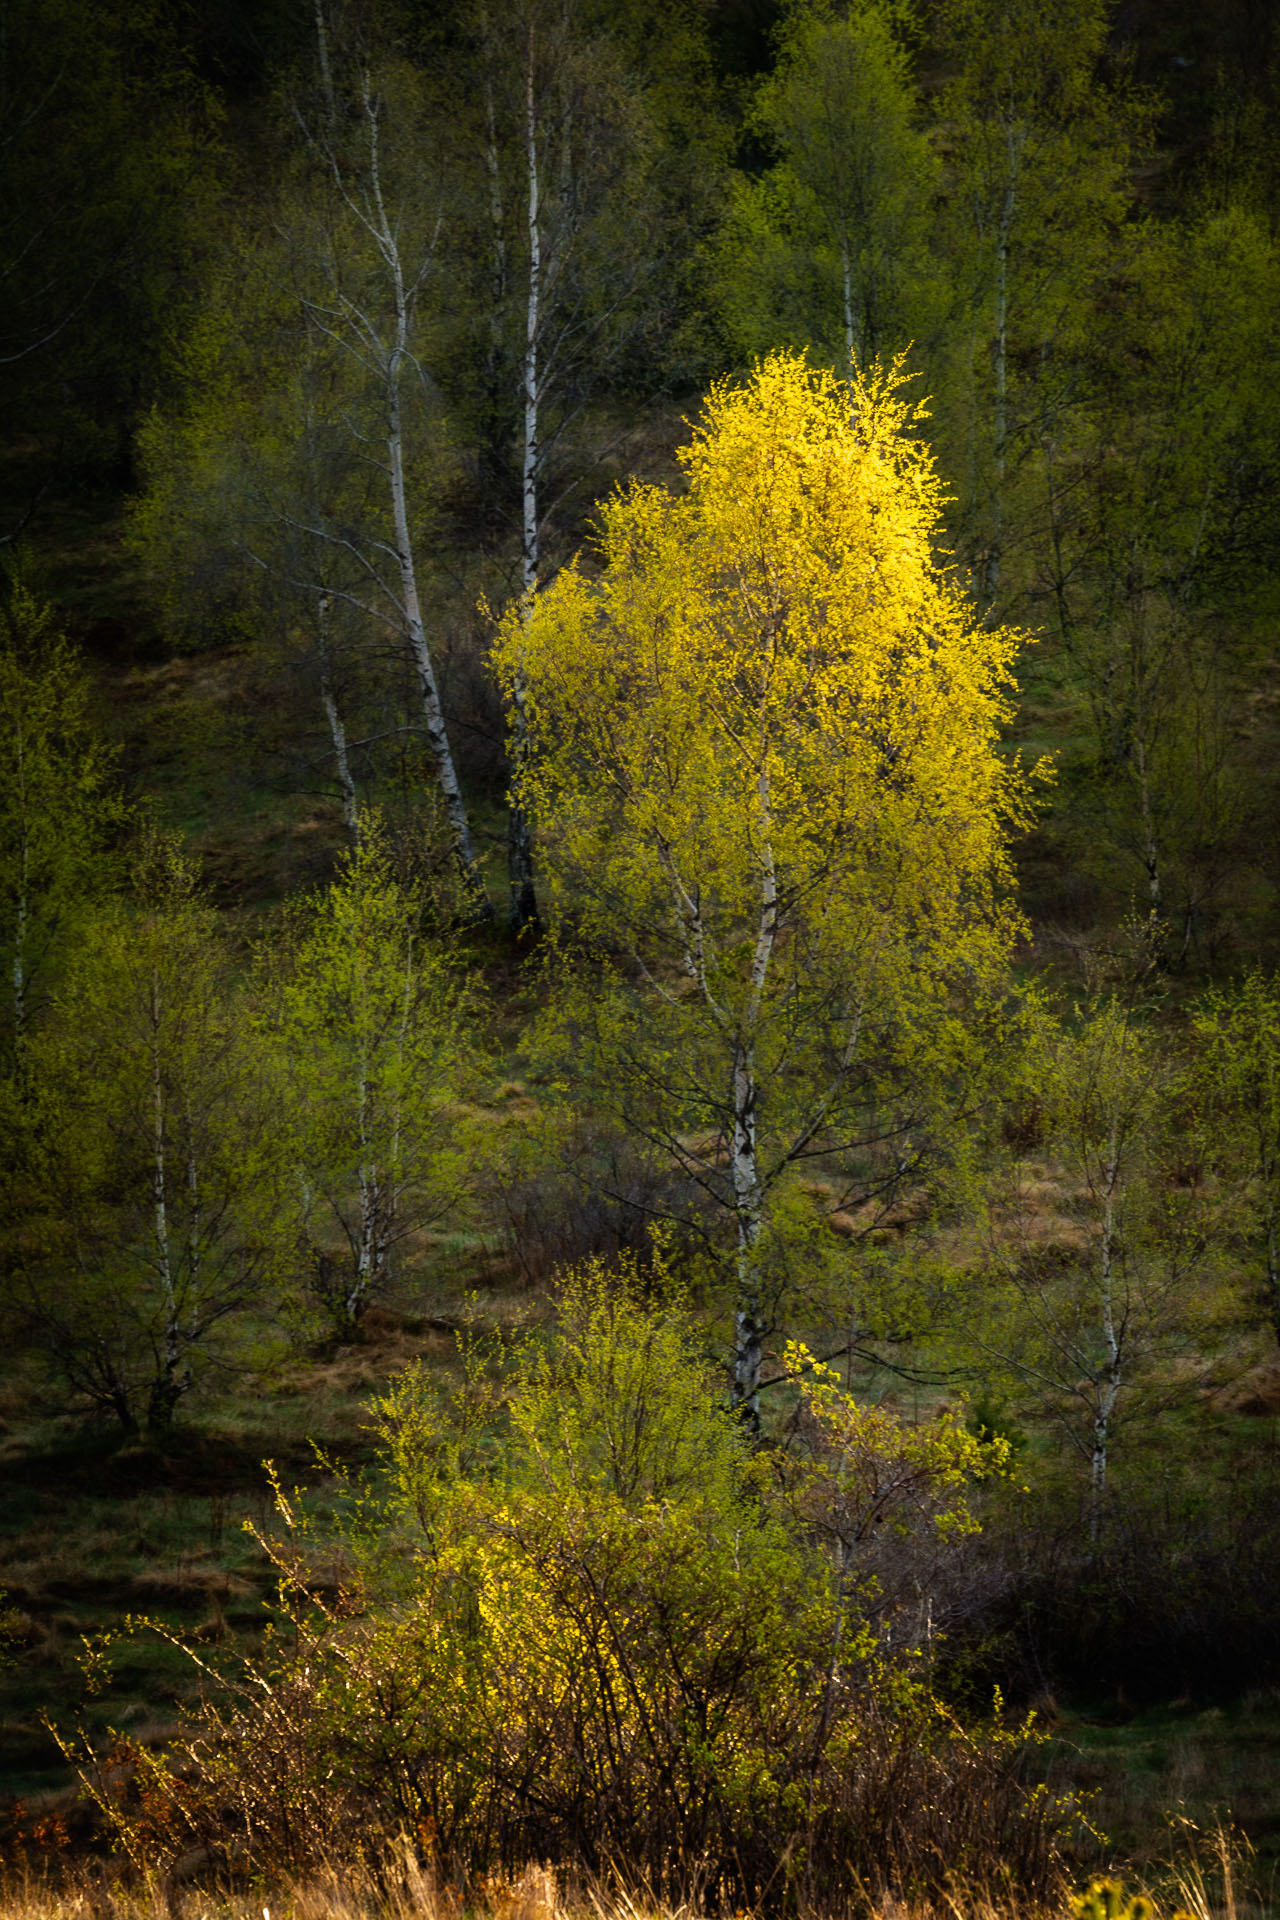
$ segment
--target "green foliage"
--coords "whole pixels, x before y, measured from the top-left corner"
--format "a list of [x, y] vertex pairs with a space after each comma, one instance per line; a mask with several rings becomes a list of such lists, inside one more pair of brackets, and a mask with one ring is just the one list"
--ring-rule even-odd
[[1254, 496], [1275, 439], [1276, 356], [1264, 316], [1276, 302], [1280, 257], [1262, 223], [1235, 208], [1217, 213], [1135, 227], [1091, 376], [1099, 399], [1045, 449], [1044, 498], [1053, 540], [1052, 601], [1062, 645], [1088, 701], [1092, 738], [1089, 829], [1095, 850], [1082, 856], [1140, 897], [1165, 930], [1165, 959], [1177, 965], [1213, 951], [1223, 913], [1256, 855], [1245, 837], [1254, 802], [1242, 756], [1227, 607], [1246, 608], [1261, 584]]
[[[1084, 1893], [1072, 1897], [1071, 1909], [1076, 1920], [1159, 1920], [1155, 1902], [1145, 1896], [1131, 1894], [1118, 1879], [1100, 1878], [1092, 1881]], [[1191, 1920], [1185, 1909], [1174, 1909], [1169, 1920]]]
[[1093, 1529], [1099, 1529], [1112, 1457], [1121, 1434], [1153, 1436], [1157, 1411], [1185, 1395], [1189, 1379], [1212, 1380], [1219, 1343], [1239, 1319], [1238, 1293], [1226, 1254], [1230, 1218], [1222, 1193], [1207, 1179], [1209, 1126], [1188, 1068], [1134, 1006], [1118, 995], [1101, 995], [1086, 1003], [1069, 1025], [1045, 1016], [1035, 1062], [1041, 1133], [1035, 1156], [1019, 1156], [992, 1188], [988, 1261], [961, 1342], [1012, 1375], [1089, 1467]]
[[[259, 1861], [366, 1854], [374, 1834], [403, 1826], [455, 1879], [540, 1858], [606, 1875], [642, 1873], [674, 1894], [709, 1876], [726, 1902], [764, 1899], [787, 1908], [834, 1890], [833, 1868], [865, 1885], [942, 1885], [956, 1870], [955, 1846], [964, 1834], [965, 1870], [977, 1873], [1007, 1844], [1009, 1871], [1030, 1896], [1056, 1884], [1056, 1834], [1064, 1810], [1015, 1785], [1008, 1767], [1024, 1735], [995, 1726], [964, 1732], [930, 1695], [925, 1674], [868, 1624], [861, 1600], [825, 1551], [819, 1519], [771, 1491], [771, 1471], [713, 1389], [691, 1324], [676, 1306], [640, 1306], [635, 1268], [575, 1274], [546, 1347], [528, 1345], [514, 1359], [501, 1453], [473, 1451], [474, 1405], [451, 1440], [443, 1401], [420, 1371], [403, 1379], [378, 1405], [389, 1487], [386, 1515], [414, 1570], [389, 1604], [369, 1606], [361, 1565], [367, 1508], [346, 1546], [356, 1559], [335, 1612], [309, 1606], [308, 1540], [292, 1526], [276, 1551], [298, 1651], [208, 1708], [178, 1771], [148, 1760], [147, 1818], [161, 1850], [196, 1832], [217, 1844], [247, 1834]], [[892, 1493], [865, 1525], [911, 1528], [913, 1500], [930, 1486], [954, 1514], [964, 1483], [993, 1456], [954, 1424], [912, 1438], [889, 1416], [838, 1412], [827, 1382], [813, 1382], [832, 1434], [857, 1431], [857, 1458], [910, 1459], [911, 1490]], [[645, 1290], [664, 1284], [660, 1252]]]
[[135, 868], [135, 898], [108, 901], [85, 923], [50, 1020], [29, 1047], [31, 1089], [11, 1192], [25, 1230], [11, 1256], [18, 1323], [74, 1401], [114, 1415], [126, 1430], [165, 1431], [179, 1402], [211, 1369], [243, 1361], [272, 1303], [271, 1223], [278, 1203], [274, 1176], [276, 1116], [225, 932], [175, 847], [151, 837]]
[[1247, 1215], [1262, 1241], [1263, 1294], [1271, 1323], [1280, 1338], [1280, 995], [1276, 979], [1254, 968], [1235, 989], [1217, 989], [1203, 1000], [1194, 1014], [1204, 1092], [1212, 1118], [1220, 1124], [1213, 1158], [1218, 1172], [1239, 1183]]
[[445, 954], [422, 933], [424, 902], [395, 876], [378, 819], [366, 814], [358, 847], [343, 857], [336, 880], [297, 914], [290, 949], [277, 966], [267, 1027], [279, 1064], [284, 1113], [281, 1153], [292, 1201], [284, 1211], [285, 1231], [301, 1259], [305, 1284], [339, 1335], [350, 1336], [371, 1299], [388, 1285], [398, 1250], [455, 1206], [466, 1186], [470, 1155], [467, 1120], [458, 1103], [472, 1062], [468, 1031], [473, 999]]
[[90, 686], [78, 653], [58, 630], [50, 610], [40, 607], [19, 583], [9, 581], [0, 613], [0, 906], [0, 962], [6, 987], [0, 1021], [0, 1064], [10, 1072], [18, 1067], [50, 988], [91, 903], [111, 887], [113, 847], [127, 812], [115, 788], [113, 756], [90, 723]]
[[11, 209], [0, 245], [0, 379], [12, 436], [24, 442], [21, 476], [36, 492], [72, 474], [119, 475], [128, 462], [128, 431], [161, 383], [166, 338], [185, 299], [190, 274], [216, 207], [217, 104], [195, 73], [176, 14], [151, 0], [104, 6], [100, 0], [6, 0], [0, 18], [7, 74], [0, 90], [0, 134], [4, 203]]
[[780, 32], [778, 63], [755, 98], [753, 127], [780, 157], [758, 180], [740, 176], [716, 251], [720, 300], [733, 344], [743, 358], [787, 345], [813, 349], [841, 371], [866, 370], [880, 357], [890, 360], [931, 324], [940, 302], [924, 247], [929, 204], [937, 184], [937, 160], [916, 121], [916, 100], [906, 53], [886, 12], [868, 3], [842, 16], [821, 6], [795, 7]]
[[940, 26], [953, 74], [937, 99], [939, 141], [946, 150], [945, 190], [936, 241], [947, 261], [953, 304], [930, 372], [940, 449], [960, 494], [952, 519], [985, 601], [1004, 609], [1011, 604], [1032, 519], [1021, 481], [1038, 448], [1054, 442], [1080, 401], [1079, 363], [1130, 204], [1129, 171], [1145, 140], [1150, 109], [1127, 88], [1104, 83], [1101, 72], [1107, 21], [1101, 0], [1075, 0], [1048, 10], [1034, 0], [951, 0], [940, 11]]
[[805, 1503], [820, 1484], [821, 1528], [840, 1541], [842, 1556], [879, 1526], [890, 1524], [904, 1531], [926, 1516], [941, 1534], [977, 1532], [978, 1525], [967, 1504], [967, 1489], [986, 1478], [1007, 1475], [1012, 1448], [1004, 1438], [974, 1432], [955, 1411], [912, 1427], [882, 1407], [856, 1405], [842, 1388], [837, 1374], [798, 1342], [788, 1342], [784, 1356], [788, 1373], [803, 1382], [805, 1409], [818, 1430], [821, 1476], [806, 1475]]
[[996, 1034], [1003, 1015], [1006, 953], [1019, 925], [1007, 895], [1007, 835], [1027, 813], [1027, 779], [995, 751], [1017, 635], [978, 628], [954, 581], [934, 561], [939, 487], [891, 376], [841, 383], [785, 353], [764, 362], [747, 385], [712, 390], [705, 427], [681, 454], [685, 492], [638, 486], [604, 508], [601, 573], [569, 567], [529, 610], [504, 621], [496, 658], [509, 690], [519, 685], [531, 743], [518, 790], [538, 829], [545, 902], [568, 1048], [609, 1106], [703, 1190], [737, 1230], [737, 1389], [753, 1406], [763, 1328], [777, 1301], [779, 1267], [769, 1243], [792, 1170], [810, 1156], [830, 1155], [850, 1193], [878, 1192], [918, 1170], [986, 1064], [978, 1033]]

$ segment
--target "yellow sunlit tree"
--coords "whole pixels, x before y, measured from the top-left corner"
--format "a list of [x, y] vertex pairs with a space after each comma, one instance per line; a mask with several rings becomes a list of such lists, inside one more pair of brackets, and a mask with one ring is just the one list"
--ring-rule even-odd
[[1007, 836], [1027, 810], [1027, 778], [997, 749], [1017, 635], [981, 627], [935, 549], [942, 490], [897, 379], [879, 372], [844, 384], [790, 353], [765, 360], [747, 383], [713, 388], [703, 424], [681, 455], [683, 490], [635, 485], [604, 507], [598, 557], [571, 567], [499, 636], [499, 671], [522, 687], [530, 733], [518, 787], [541, 841], [543, 893], [564, 976], [584, 982], [573, 1024], [578, 1059], [631, 1126], [662, 1148], [731, 1216], [736, 1233], [735, 1396], [754, 1422], [764, 1342], [778, 1314], [776, 1234], [789, 1172], [814, 1159], [863, 1198], [920, 1171], [941, 1114], [970, 1098], [1004, 995], [1004, 963], [1019, 923], [1008, 895]]

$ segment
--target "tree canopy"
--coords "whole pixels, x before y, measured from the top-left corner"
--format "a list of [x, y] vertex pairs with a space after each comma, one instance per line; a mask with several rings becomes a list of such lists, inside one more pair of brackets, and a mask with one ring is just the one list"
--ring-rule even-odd
[[808, 1156], [885, 1148], [898, 1169], [917, 1160], [924, 1107], [959, 1074], [975, 1023], [954, 1018], [961, 1000], [989, 1007], [1019, 921], [1008, 895], [1007, 836], [1027, 811], [1027, 779], [996, 747], [1017, 635], [979, 625], [952, 575], [935, 555], [941, 488], [914, 430], [919, 417], [890, 375], [843, 383], [786, 352], [761, 363], [748, 383], [713, 388], [704, 423], [681, 454], [685, 491], [638, 485], [603, 509], [598, 560], [568, 568], [532, 608], [508, 620], [499, 643], [500, 671], [523, 684], [531, 735], [519, 791], [538, 827], [553, 939], [566, 951], [585, 944], [637, 992], [611, 1013], [593, 996], [611, 1086], [629, 1121], [666, 1148], [735, 1217], [738, 1239], [737, 1393], [754, 1405], [765, 1311], [761, 1259], [770, 1195], [789, 1167]]

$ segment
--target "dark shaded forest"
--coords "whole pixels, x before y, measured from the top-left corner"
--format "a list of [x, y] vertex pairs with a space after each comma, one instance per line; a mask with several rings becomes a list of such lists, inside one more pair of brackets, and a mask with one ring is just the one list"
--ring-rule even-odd
[[[1280, 1353], [1280, 18], [1269, 3], [1074, 0], [456, 0], [246, 0], [214, 10], [150, 0], [0, 0], [0, 1860], [18, 1899], [262, 1901], [283, 1910], [558, 1916], [580, 1898], [732, 1912], [1066, 1911], [1071, 1888], [1112, 1870], [1201, 1919], [1234, 1910], [1230, 1863], [1245, 1849], [1264, 1906], [1280, 1838]], [[1140, 1919], [1116, 1887], [1086, 1896], [1084, 1920]]]

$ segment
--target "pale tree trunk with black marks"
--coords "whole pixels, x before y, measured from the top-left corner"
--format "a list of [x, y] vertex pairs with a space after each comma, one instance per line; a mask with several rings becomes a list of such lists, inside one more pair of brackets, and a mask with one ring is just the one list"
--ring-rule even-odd
[[359, 1121], [360, 1155], [358, 1170], [359, 1194], [359, 1216], [358, 1237], [352, 1279], [342, 1304], [348, 1326], [354, 1328], [367, 1301], [373, 1294], [383, 1278], [385, 1262], [385, 1237], [383, 1227], [384, 1198], [382, 1172], [371, 1149], [369, 1133], [369, 1088], [367, 1072], [362, 1069], [357, 1086]]
[[740, 1415], [752, 1431], [758, 1431], [760, 1371], [767, 1328], [760, 1251], [766, 1203], [757, 1136], [758, 1083], [755, 1066], [755, 1035], [759, 1028], [778, 931], [777, 880], [772, 851], [770, 785], [767, 763], [762, 760], [757, 779], [759, 850], [759, 909], [747, 997], [733, 1054], [731, 1172], [737, 1227], [737, 1296], [735, 1308], [734, 1399]]
[[843, 317], [847, 361], [851, 376], [860, 371], [857, 347], [853, 300], [853, 283], [851, 253], [847, 237], [842, 235], [840, 244], [842, 279], [842, 295]]
[[317, 604], [318, 661], [321, 699], [329, 729], [340, 793], [344, 825], [353, 847], [359, 843], [359, 813], [357, 789], [351, 769], [346, 732], [336, 694], [332, 639], [330, 630], [331, 596], [322, 592]]
[[[443, 213], [415, 265], [407, 265], [401, 247], [402, 207], [393, 218], [383, 189], [382, 105], [366, 72], [359, 87], [365, 152], [358, 166], [347, 163], [328, 134], [320, 138], [303, 122], [304, 137], [328, 176], [338, 203], [374, 249], [390, 311], [382, 313], [348, 293], [336, 265], [330, 267], [331, 285], [324, 299], [304, 298], [303, 307], [318, 333], [346, 353], [366, 374], [374, 374], [381, 392], [383, 442], [391, 521], [391, 541], [362, 541], [312, 525], [306, 531], [350, 553], [379, 596], [385, 596], [394, 608], [417, 682], [425, 737], [450, 832], [468, 920], [480, 921], [491, 917], [448, 733], [423, 613], [408, 493], [405, 452], [405, 383], [410, 374], [422, 372], [413, 345], [420, 300], [434, 266]], [[320, 41], [327, 103], [333, 103], [333, 88], [324, 37]], [[384, 556], [394, 566], [394, 579], [383, 575], [379, 562]], [[323, 14], [317, 13], [318, 30], [323, 37]], [[359, 596], [343, 596], [359, 607]]]
[[[540, 531], [538, 489], [541, 456], [539, 441], [539, 343], [542, 320], [542, 269], [541, 192], [535, 64], [535, 28], [531, 17], [528, 30], [525, 81], [524, 147], [528, 194], [527, 205], [528, 268], [523, 366], [523, 418], [521, 480], [521, 592], [526, 620], [539, 586]], [[537, 924], [537, 916], [531, 824], [519, 794], [519, 775], [529, 753], [525, 687], [518, 671], [512, 682], [511, 723], [512, 794], [508, 819], [508, 839], [511, 924], [517, 934]]]
[[736, 1292], [734, 1323], [733, 1388], [735, 1405], [747, 1425], [755, 1432], [759, 1427], [759, 1394], [763, 1342], [766, 1334], [760, 1252], [764, 1212], [764, 1197], [760, 1177], [756, 1123], [757, 1084], [752, 1046], [746, 1041], [739, 1041], [733, 1061], [731, 1175], [737, 1227]]
[[451, 750], [433, 662], [422, 615], [405, 480], [403, 414], [403, 378], [412, 361], [410, 340], [413, 312], [426, 268], [420, 271], [411, 289], [406, 283], [398, 241], [384, 203], [380, 175], [377, 113], [366, 85], [364, 99], [370, 146], [370, 226], [389, 278], [394, 300], [392, 338], [384, 353], [387, 458], [393, 517], [395, 553], [406, 636], [418, 679], [426, 736], [454, 842], [455, 854], [470, 916], [479, 921], [488, 918], [491, 912], [480, 874], [466, 809]]
[[1116, 1298], [1120, 1277], [1117, 1271], [1118, 1229], [1117, 1202], [1120, 1179], [1119, 1123], [1113, 1120], [1103, 1169], [1101, 1234], [1099, 1250], [1100, 1311], [1105, 1359], [1097, 1383], [1091, 1458], [1091, 1496], [1090, 1535], [1095, 1545], [1100, 1540], [1104, 1513], [1111, 1425], [1122, 1382], [1125, 1322], [1123, 1302]]

